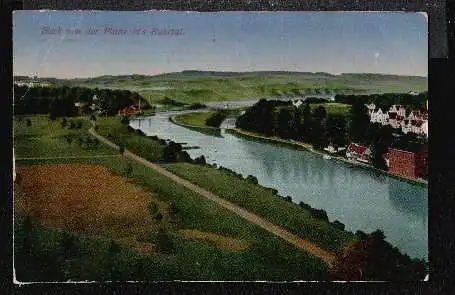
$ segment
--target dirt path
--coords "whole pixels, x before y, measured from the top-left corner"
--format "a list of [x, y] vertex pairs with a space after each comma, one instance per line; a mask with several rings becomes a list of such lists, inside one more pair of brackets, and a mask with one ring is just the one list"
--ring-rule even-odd
[[[158, 165], [150, 162], [136, 155], [125, 149], [124, 156], [128, 157], [146, 166], [171, 179], [175, 182], [193, 191], [227, 209], [265, 229], [275, 235], [278, 236], [297, 247], [306, 251], [318, 257], [324, 261], [330, 266], [332, 266], [335, 258], [333, 254], [322, 249], [317, 245], [311, 242], [301, 238], [278, 226], [272, 223], [267, 221], [261, 217], [242, 208], [192, 183], [172, 173]], [[88, 131], [99, 140], [104, 143], [118, 150], [119, 147], [107, 139], [98, 134], [92, 129]]]

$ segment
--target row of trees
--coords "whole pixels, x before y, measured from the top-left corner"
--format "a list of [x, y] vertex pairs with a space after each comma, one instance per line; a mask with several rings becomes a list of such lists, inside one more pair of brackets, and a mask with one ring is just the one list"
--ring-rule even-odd
[[278, 136], [282, 138], [303, 141], [313, 144], [317, 148], [321, 148], [327, 145], [331, 142], [336, 145], [342, 146], [347, 143], [349, 132], [349, 117], [343, 115], [333, 114], [328, 114], [327, 110], [322, 106], [312, 109], [311, 104], [307, 103], [302, 104], [299, 108], [295, 108], [290, 102], [276, 101], [268, 101], [263, 99], [249, 109], [241, 116], [236, 120], [236, 127], [257, 132], [271, 136]]
[[[367, 100], [362, 96], [347, 96], [345, 102], [351, 105], [350, 111], [345, 114], [329, 114], [323, 104], [313, 109], [310, 103], [306, 102], [296, 109], [290, 102], [261, 100], [250, 108], [236, 120], [236, 127], [268, 135], [310, 143], [317, 149], [321, 149], [330, 143], [336, 146], [345, 146], [350, 142], [355, 142], [372, 147], [373, 154], [372, 159], [372, 164], [379, 169], [386, 169], [385, 162], [382, 155], [391, 144], [397, 134], [401, 137], [403, 141], [418, 141], [422, 143], [426, 140], [412, 133], [403, 134], [400, 129], [393, 129], [390, 125], [383, 126], [377, 123], [371, 125], [365, 104]], [[373, 96], [372, 100], [379, 96]]]
[[[98, 88], [93, 89], [81, 87], [55, 86], [53, 87], [37, 87], [19, 86], [14, 84], [14, 111], [16, 115], [29, 114], [50, 114], [51, 118], [76, 116], [81, 111], [85, 113], [91, 112], [90, 105], [95, 104], [96, 109], [109, 115], [115, 115], [118, 110], [127, 106], [141, 102], [141, 107], [147, 108], [149, 105], [145, 99], [137, 93], [126, 90], [98, 89]], [[75, 102], [83, 102], [87, 104], [81, 109], [75, 106]], [[95, 94], [98, 100], [92, 101]]]

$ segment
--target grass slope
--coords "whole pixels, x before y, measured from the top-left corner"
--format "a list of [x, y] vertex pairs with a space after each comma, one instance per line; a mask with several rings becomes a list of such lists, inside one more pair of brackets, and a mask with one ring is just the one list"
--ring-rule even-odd
[[[83, 158], [77, 159], [68, 157], [63, 159], [19, 160], [15, 163], [19, 169], [24, 165], [39, 165], [49, 163], [81, 163], [106, 166], [117, 175], [128, 176], [131, 182], [141, 190], [152, 194], [149, 203], [164, 204], [169, 208], [165, 235], [158, 235], [150, 226], [150, 232], [141, 232], [139, 239], [143, 242], [155, 245], [157, 250], [151, 254], [145, 255], [133, 248], [125, 247], [116, 248], [109, 240], [120, 232], [104, 223], [105, 233], [99, 231], [97, 237], [87, 234], [55, 228], [44, 227], [39, 218], [35, 220], [32, 227], [25, 230], [24, 214], [16, 210], [15, 226], [16, 268], [19, 281], [90, 280], [277, 280], [329, 280], [329, 273], [327, 267], [321, 260], [290, 245], [270, 233], [174, 182], [147, 167], [122, 157], [96, 158]], [[51, 147], [46, 138], [50, 135], [77, 134], [88, 127], [70, 130], [61, 127], [58, 122], [50, 122], [44, 117], [31, 117], [32, 126], [28, 127], [24, 121], [15, 123], [15, 145], [17, 154], [28, 154], [38, 157], [54, 155], [77, 155], [84, 154], [84, 147], [76, 145], [72, 147], [63, 140], [49, 153], [44, 147]], [[106, 127], [127, 144], [143, 144], [140, 140], [127, 141], [127, 136], [115, 122], [108, 118], [104, 121], [98, 118], [97, 125]], [[33, 151], [26, 149], [31, 138], [43, 140], [43, 148]], [[219, 244], [234, 241], [243, 246], [236, 251], [228, 250]], [[119, 218], [114, 226], [127, 231], [128, 218]], [[115, 202], [115, 212], [123, 212], [121, 203]], [[91, 153], [104, 153], [108, 151], [100, 149]], [[97, 181], [95, 175], [86, 181]], [[71, 201], [67, 197], [62, 196], [61, 201]], [[57, 194], [58, 186], [54, 186], [52, 190]], [[28, 179], [29, 182], [34, 183], [33, 179]], [[77, 175], [70, 179], [78, 179]], [[189, 232], [194, 234], [189, 237]], [[27, 248], [27, 244], [33, 247]]]
[[189, 180], [214, 193], [263, 217], [271, 222], [283, 227], [300, 236], [314, 242], [330, 252], [337, 252], [341, 250], [349, 243], [356, 239], [352, 233], [336, 229], [328, 223], [311, 217], [309, 212], [301, 208], [296, 204], [288, 202], [279, 197], [268, 189], [257, 185], [245, 179], [240, 179], [211, 167], [196, 165], [185, 163], [179, 163], [175, 164], [166, 164], [165, 168], [180, 176]]

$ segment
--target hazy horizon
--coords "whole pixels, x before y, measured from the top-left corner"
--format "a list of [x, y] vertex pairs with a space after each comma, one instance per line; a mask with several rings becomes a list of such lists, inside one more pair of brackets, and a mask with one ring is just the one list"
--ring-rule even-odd
[[[237, 74], [261, 72], [283, 72], [307, 74], [328, 74], [333, 76], [350, 75], [350, 74], [359, 75], [365, 74], [370, 75], [383, 75], [408, 77], [425, 78], [429, 78], [426, 76], [408, 75], [404, 75], [385, 73], [371, 73], [367, 72], [349, 73], [344, 73], [334, 74], [326, 72], [320, 72], [286, 71], [266, 71], [268, 70], [260, 71], [254, 71], [256, 70], [239, 72], [227, 71], [220, 71], [198, 70], [183, 70], [176, 72], [169, 72], [157, 74], [140, 74], [136, 73], [122, 74], [107, 74], [92, 76], [80, 76], [69, 78], [62, 78], [50, 76], [38, 76], [39, 79], [60, 79], [64, 80], [81, 79], [92, 79], [107, 76], [117, 77], [122, 76], [135, 76], [133, 75], [142, 76], [148, 76], [152, 77], [169, 74], [176, 74], [184, 72], [205, 72], [228, 73], [233, 73]], [[33, 75], [13, 75], [20, 77], [26, 77], [33, 78]]]
[[[413, 12], [189, 12], [158, 11], [136, 12], [88, 11], [16, 11], [13, 16], [13, 72], [15, 76], [32, 76], [36, 73], [39, 77], [65, 79], [128, 75], [154, 75], [187, 71], [243, 72], [276, 71], [301, 72], [321, 72], [337, 75], [344, 73], [353, 74], [374, 74], [428, 77], [428, 25], [425, 15]], [[172, 29], [175, 35], [156, 35], [164, 29]], [[54, 29], [60, 27], [63, 33], [50, 33], [45, 27]], [[132, 34], [134, 29], [148, 31], [144, 34]], [[98, 34], [89, 34], [88, 30], [99, 29]], [[73, 34], [64, 33], [66, 28], [72, 28]], [[74, 35], [74, 29], [81, 31]]]

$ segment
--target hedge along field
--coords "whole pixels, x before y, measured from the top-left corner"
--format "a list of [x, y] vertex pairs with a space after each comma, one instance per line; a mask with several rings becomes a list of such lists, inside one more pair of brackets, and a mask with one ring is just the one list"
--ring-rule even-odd
[[275, 194], [269, 189], [260, 186], [248, 180], [233, 176], [209, 166], [196, 165], [184, 163], [162, 165], [168, 170], [242, 207], [263, 217], [267, 220], [277, 225], [287, 229], [291, 232], [303, 238], [310, 240], [329, 252], [337, 253], [344, 249], [346, 245], [357, 240], [354, 234], [337, 228], [325, 221], [312, 217], [309, 211], [300, 207], [296, 204], [286, 201]]
[[[108, 241], [91, 240], [83, 236], [77, 239], [86, 241], [73, 255], [69, 261], [60, 261], [61, 255], [52, 255], [41, 247], [53, 248], [42, 236], [56, 236], [55, 230], [42, 229], [34, 236], [41, 261], [60, 267], [64, 266], [69, 273], [65, 274], [62, 270], [59, 274], [62, 278], [89, 279], [117, 278], [135, 280], [143, 278], [147, 280], [273, 280], [277, 281], [290, 280], [326, 280], [330, 279], [327, 266], [319, 259], [288, 244], [279, 238], [195, 193], [142, 165], [123, 158], [93, 158], [91, 159], [67, 159], [60, 161], [65, 163], [80, 162], [106, 165], [115, 172], [124, 175], [127, 167], [132, 165], [128, 175], [137, 184], [153, 193], [160, 201], [168, 203], [172, 211], [171, 222], [174, 226], [169, 228], [163, 235], [152, 235], [149, 240], [158, 246], [159, 252], [146, 257], [125, 248], [111, 255]], [[187, 238], [180, 233], [179, 229], [194, 229], [204, 232], [219, 234], [245, 241], [249, 246], [245, 251], [226, 251], [209, 241]], [[44, 163], [56, 161], [40, 160], [35, 163]]]
[[[63, 117], [51, 122], [47, 116], [33, 115], [35, 116], [20, 116], [15, 118], [13, 125], [13, 142], [16, 158], [27, 157], [49, 157], [72, 156], [86, 156], [112, 154], [116, 152], [106, 147], [95, 140], [87, 133], [90, 123], [88, 117], [76, 117], [66, 118], [66, 125], [62, 126]], [[70, 126], [72, 121], [75, 126]]]

